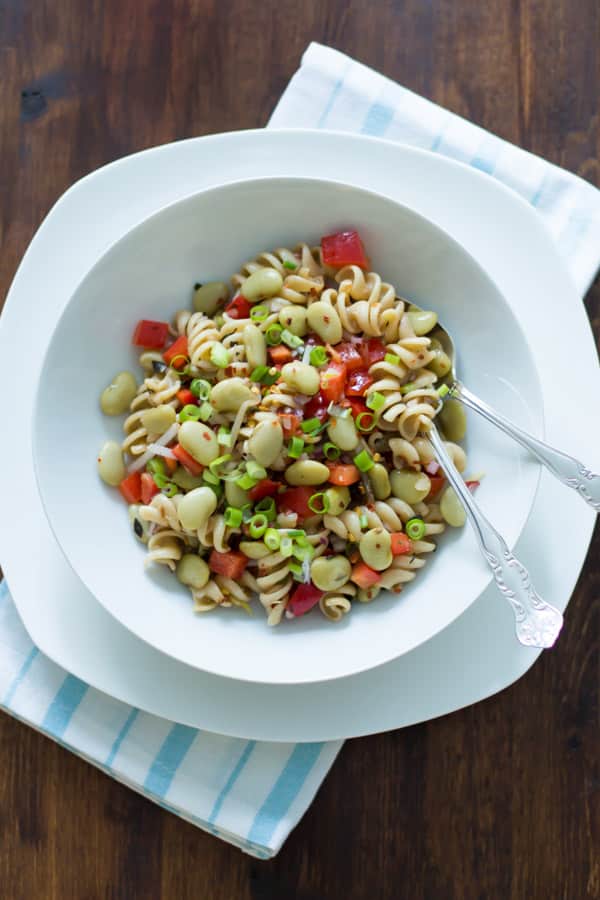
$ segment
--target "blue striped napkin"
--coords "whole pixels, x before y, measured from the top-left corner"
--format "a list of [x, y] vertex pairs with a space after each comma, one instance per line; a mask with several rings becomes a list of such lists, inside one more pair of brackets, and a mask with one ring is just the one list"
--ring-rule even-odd
[[[177, 724], [137, 710], [86, 685], [47, 659], [32, 643], [19, 618], [5, 583], [0, 586], [0, 697], [4, 709], [170, 811], [259, 858], [273, 857], [308, 807], [341, 747], [341, 743], [270, 744], [228, 738]], [[582, 293], [587, 289], [600, 263], [600, 193], [584, 181], [505, 142], [417, 96], [334, 50], [312, 43], [271, 118], [268, 127], [318, 127], [376, 135], [436, 151], [472, 165], [502, 180], [535, 206], [551, 230]]]

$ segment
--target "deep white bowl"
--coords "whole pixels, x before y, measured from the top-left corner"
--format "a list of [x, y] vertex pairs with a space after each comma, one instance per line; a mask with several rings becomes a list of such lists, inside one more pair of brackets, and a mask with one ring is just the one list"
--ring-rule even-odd
[[[304, 241], [317, 244], [321, 235], [349, 225], [359, 228], [375, 271], [394, 284], [399, 294], [437, 312], [454, 337], [460, 356], [460, 375], [472, 389], [533, 433], [542, 433], [542, 402], [538, 378], [525, 337], [510, 309], [489, 277], [455, 240], [421, 215], [378, 194], [329, 181], [294, 178], [270, 178], [237, 182], [204, 191], [162, 209], [111, 246], [82, 281], [59, 320], [40, 371], [32, 438], [35, 468], [42, 501], [52, 529], [69, 563], [98, 601], [130, 630], [158, 649], [192, 666], [230, 678], [284, 684], [334, 679], [377, 666], [418, 646], [448, 625], [476, 599], [491, 579], [469, 527], [448, 531], [440, 541], [439, 550], [401, 595], [380, 595], [372, 605], [357, 604], [343, 622], [333, 625], [316, 613], [269, 629], [260, 609], [252, 619], [235, 609], [194, 616], [188, 591], [163, 567], [144, 570], [145, 549], [132, 536], [125, 505], [117, 492], [101, 483], [96, 472], [97, 450], [106, 439], [121, 439], [121, 421], [102, 416], [97, 398], [114, 373], [128, 367], [136, 372], [137, 358], [129, 339], [139, 318], [166, 319], [190, 302], [193, 282], [227, 278], [259, 251]], [[486, 472], [478, 497], [485, 512], [512, 547], [529, 515], [539, 478], [539, 466], [483, 421], [470, 416], [467, 443], [470, 472]]]

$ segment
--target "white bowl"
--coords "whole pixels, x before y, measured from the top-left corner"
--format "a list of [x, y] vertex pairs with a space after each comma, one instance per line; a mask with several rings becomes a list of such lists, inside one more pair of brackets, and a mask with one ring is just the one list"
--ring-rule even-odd
[[[131, 631], [161, 651], [199, 669], [237, 679], [279, 684], [323, 681], [363, 671], [408, 652], [446, 627], [477, 598], [491, 579], [469, 527], [444, 534], [437, 552], [402, 595], [389, 594], [368, 605], [357, 604], [343, 622], [335, 625], [316, 614], [268, 629], [261, 609], [252, 619], [239, 610], [225, 610], [195, 617], [188, 592], [162, 567], [144, 571], [145, 549], [133, 538], [122, 498], [99, 481], [96, 469], [97, 450], [107, 438], [121, 438], [121, 422], [102, 416], [97, 402], [100, 392], [117, 370], [136, 369], [136, 354], [129, 341], [139, 318], [166, 319], [190, 301], [193, 282], [227, 278], [260, 250], [294, 244], [303, 239], [316, 244], [322, 235], [350, 225], [360, 229], [374, 268], [403, 295], [423, 307], [435, 309], [455, 337], [464, 382], [531, 432], [542, 434], [542, 399], [537, 375], [523, 332], [497, 288], [467, 252], [442, 230], [413, 211], [377, 194], [333, 182], [295, 178], [272, 178], [233, 183], [204, 191], [164, 208], [124, 236], [104, 254], [80, 284], [56, 326], [40, 374], [33, 430], [33, 453], [40, 494], [50, 524], [70, 565], [99, 602]], [[483, 421], [470, 416], [467, 443], [470, 472], [486, 472], [478, 497], [485, 512], [513, 547], [527, 519], [539, 480], [539, 466]]]

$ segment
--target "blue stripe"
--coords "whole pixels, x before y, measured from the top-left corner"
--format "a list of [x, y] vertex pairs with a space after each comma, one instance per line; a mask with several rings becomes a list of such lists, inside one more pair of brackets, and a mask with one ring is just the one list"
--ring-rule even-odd
[[8, 585], [5, 578], [0, 583], [0, 602], [3, 602], [9, 595]]
[[317, 126], [318, 128], [322, 128], [342, 88], [344, 77], [342, 76], [336, 83], [332, 90], [329, 98], [318, 121]]
[[308, 775], [313, 767], [321, 752], [324, 743], [305, 743], [297, 745], [291, 754], [285, 767], [255, 818], [247, 838], [249, 842], [265, 845], [269, 842], [274, 832], [304, 784]]
[[370, 107], [360, 130], [361, 133], [373, 136], [380, 136], [384, 134], [392, 121], [394, 116], [394, 110], [390, 107], [379, 103], [375, 103]]
[[2, 702], [4, 706], [9, 706], [13, 699], [15, 693], [21, 683], [27, 674], [34, 660], [39, 652], [38, 648], [33, 646], [17, 674], [14, 678]]
[[55, 737], [62, 737], [74, 713], [78, 707], [88, 689], [88, 685], [72, 675], [67, 675], [50, 706], [41, 724], [42, 729], [49, 731]]
[[121, 729], [114, 742], [108, 757], [107, 757], [105, 765], [111, 767], [123, 741], [125, 737], [130, 730], [139, 713], [138, 709], [133, 708]]
[[256, 745], [256, 741], [248, 741], [237, 763], [217, 798], [207, 821], [210, 825], [217, 819], [223, 804], [245, 766]]
[[501, 145], [495, 137], [491, 136], [486, 136], [482, 141], [475, 155], [470, 161], [471, 166], [487, 174], [492, 175], [496, 167]]
[[153, 762], [144, 783], [144, 788], [156, 795], [162, 797], [167, 793], [175, 774], [199, 732], [191, 727], [177, 724], [172, 727]]

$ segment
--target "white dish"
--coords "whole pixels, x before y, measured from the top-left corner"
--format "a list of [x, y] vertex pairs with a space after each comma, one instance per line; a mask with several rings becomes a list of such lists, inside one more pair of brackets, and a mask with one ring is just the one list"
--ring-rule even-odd
[[[0, 324], [0, 338], [6, 371], [15, 373], [5, 397], [7, 433], [29, 432], [36, 381], [34, 367], [23, 367], [19, 348], [26, 338], [32, 356], [41, 359], [59, 314], [73, 290], [103, 249], [158, 207], [225, 178], [314, 171], [394, 195], [444, 226], [449, 226], [492, 276], [527, 328], [539, 327], [540, 339], [531, 346], [542, 378], [548, 438], [594, 465], [600, 434], [592, 416], [572, 430], [568, 382], [555, 364], [564, 347], [555, 327], [566, 307], [582, 373], [581, 402], [593, 405], [599, 389], [596, 353], [584, 309], [537, 214], [490, 177], [437, 156], [382, 141], [329, 133], [259, 131], [191, 140], [159, 148], [118, 161], [76, 184], [62, 197], [36, 235], [17, 273]], [[511, 616], [490, 587], [460, 619], [417, 651], [352, 679], [320, 685], [281, 688], [237, 683], [182, 666], [136, 639], [97, 603], [67, 565], [51, 533], [37, 493], [30, 454], [15, 455], [7, 442], [1, 443], [0, 458], [13, 474], [5, 486], [5, 509], [18, 505], [30, 514], [26, 541], [9, 514], [0, 518], [1, 560], [19, 611], [32, 638], [49, 657], [86, 682], [127, 703], [177, 721], [221, 733], [272, 741], [321, 740], [355, 736], [402, 727], [444, 714], [496, 693], [523, 675], [540, 654], [516, 643]], [[583, 563], [596, 517], [578, 498], [543, 472], [533, 511], [516, 549], [545, 598], [564, 610]], [[31, 329], [30, 297], [44, 298], [36, 307], [36, 329]], [[81, 223], [66, 247], [60, 235], [75, 222]], [[570, 529], [562, 529], [557, 510], [569, 518]], [[33, 566], [31, 546], [37, 548]]]
[[[524, 335], [505, 300], [478, 264], [447, 234], [417, 213], [380, 195], [344, 185], [312, 179], [280, 178], [238, 182], [193, 195], [156, 213], [116, 242], [83, 279], [59, 320], [44, 359], [34, 415], [33, 453], [42, 501], [56, 538], [77, 575], [101, 604], [137, 636], [181, 662], [221, 676], [272, 684], [315, 682], [356, 674], [410, 651], [441, 631], [473, 602], [492, 579], [470, 528], [449, 529], [438, 544], [438, 553], [400, 597], [389, 591], [373, 604], [354, 604], [351, 614], [336, 626], [316, 614], [269, 629], [260, 608], [252, 619], [239, 609], [194, 616], [189, 592], [162, 566], [144, 569], [145, 548], [134, 538], [121, 496], [99, 480], [95, 462], [99, 448], [108, 438], [122, 440], [122, 418], [103, 417], [97, 398], [115, 373], [125, 368], [137, 372], [137, 354], [129, 342], [138, 319], [169, 320], [178, 308], [190, 306], [193, 282], [225, 278], [262, 250], [293, 245], [305, 237], [311, 244], [346, 223], [358, 227], [376, 270], [402, 294], [422, 307], [435, 309], [456, 339], [464, 381], [498, 409], [534, 433], [540, 432], [542, 403], [539, 382]], [[487, 473], [477, 497], [487, 515], [513, 547], [528, 517], [539, 478], [539, 465], [481, 418], [471, 417], [468, 438], [470, 470]], [[74, 498], [85, 499], [85, 528], [74, 510]], [[255, 216], [260, 208], [268, 210], [268, 216]]]

